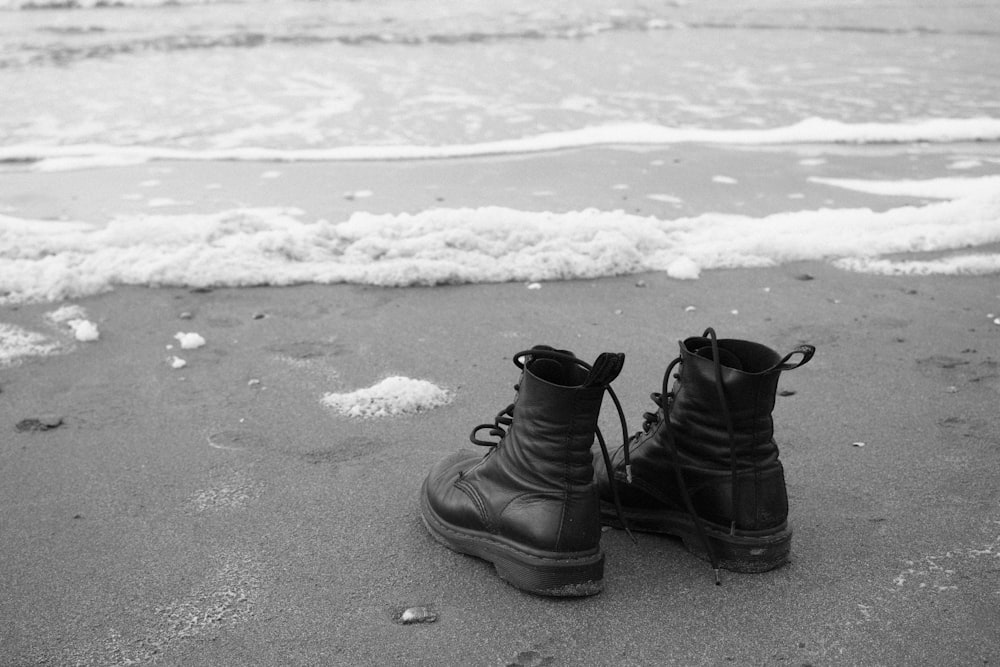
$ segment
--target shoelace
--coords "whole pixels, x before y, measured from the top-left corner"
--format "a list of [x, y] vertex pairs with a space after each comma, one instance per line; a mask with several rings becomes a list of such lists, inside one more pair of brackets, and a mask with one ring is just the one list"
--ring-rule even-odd
[[[513, 421], [514, 401], [495, 415], [494, 424], [481, 424], [473, 428], [469, 438], [474, 445], [494, 448], [500, 445]], [[634, 543], [638, 542], [626, 523], [617, 487], [617, 483], [612, 472], [611, 460], [605, 440], [600, 428], [596, 427], [595, 432], [601, 450], [609, 485], [611, 489], [617, 516], [624, 529]], [[571, 354], [546, 348], [533, 348], [535, 349], [519, 352], [514, 356], [513, 361], [523, 371], [526, 362], [521, 360], [530, 357], [542, 357], [573, 363], [588, 371], [592, 371], [592, 366]], [[617, 411], [622, 429], [623, 440], [627, 449], [628, 431], [625, 415], [618, 397], [609, 384], [604, 384], [602, 388], [610, 395]], [[490, 436], [497, 438], [496, 442], [478, 438], [478, 433], [483, 430], [487, 430]], [[515, 393], [520, 390], [520, 384], [514, 384]]]
[[[667, 447], [672, 460], [676, 483], [680, 490], [685, 509], [691, 518], [700, 541], [705, 549], [714, 572], [716, 585], [721, 585], [720, 568], [716, 554], [702, 522], [695, 510], [683, 476], [669, 417], [674, 395], [669, 386], [671, 379], [679, 379], [679, 374], [672, 374], [673, 369], [683, 361], [679, 356], [669, 364], [664, 374], [661, 393], [653, 392], [649, 397], [660, 408], [657, 413], [647, 412], [643, 414], [644, 420], [642, 430], [626, 440], [623, 450], [623, 460], [627, 483], [632, 484], [632, 474], [630, 456], [630, 445], [649, 433], [651, 429], [664, 422]], [[716, 333], [713, 329], [707, 328], [702, 336], [709, 338], [712, 346], [717, 392], [730, 443], [732, 496], [733, 500], [732, 513], [731, 534], [735, 534], [735, 509], [738, 505], [737, 495], [738, 491], [735, 449], [736, 443], [732, 421], [722, 382], [721, 364]]]

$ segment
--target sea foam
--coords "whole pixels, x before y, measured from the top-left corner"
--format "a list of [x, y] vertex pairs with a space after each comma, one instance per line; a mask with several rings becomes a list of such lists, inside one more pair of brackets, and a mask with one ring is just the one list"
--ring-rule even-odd
[[390, 376], [370, 387], [344, 393], [326, 393], [320, 403], [336, 410], [346, 416], [360, 418], [373, 418], [417, 413], [447, 404], [451, 399], [451, 393], [428, 381], [398, 376]]
[[[0, 215], [0, 303], [61, 300], [98, 293], [119, 284], [190, 287], [350, 283], [393, 286], [578, 279], [660, 270], [676, 278], [696, 278], [701, 271], [737, 267], [767, 267], [800, 260], [826, 260], [848, 269], [889, 273], [1000, 273], [1000, 255], [969, 250], [1000, 242], [1000, 177], [993, 177], [891, 182], [830, 180], [828, 184], [889, 194], [942, 196], [941, 201], [877, 211], [866, 208], [802, 210], [759, 217], [714, 213], [675, 219], [636, 216], [620, 211], [533, 212], [500, 207], [438, 208], [410, 214], [356, 213], [342, 222], [304, 220], [301, 210], [245, 207], [212, 214], [157, 215], [117, 218], [106, 225], [22, 219]], [[888, 255], [959, 250], [958, 257], [897, 259]]]
[[813, 117], [788, 126], [759, 129], [728, 129], [678, 128], [646, 123], [609, 124], [488, 142], [433, 145], [354, 145], [319, 148], [280, 149], [249, 146], [193, 149], [161, 146], [84, 143], [51, 144], [34, 143], [0, 146], [0, 163], [27, 164], [35, 171], [59, 171], [136, 164], [151, 161], [196, 161], [327, 162], [444, 159], [527, 154], [588, 147], [621, 145], [654, 146], [688, 143], [754, 146], [802, 144], [899, 144], [919, 142], [950, 143], [957, 142], [1000, 141], [1000, 119], [987, 117], [926, 119], [895, 123], [850, 123]]
[[16, 325], [0, 322], [0, 368], [16, 364], [23, 358], [34, 356], [43, 356], [56, 353], [63, 349], [59, 342], [39, 333], [25, 329]]

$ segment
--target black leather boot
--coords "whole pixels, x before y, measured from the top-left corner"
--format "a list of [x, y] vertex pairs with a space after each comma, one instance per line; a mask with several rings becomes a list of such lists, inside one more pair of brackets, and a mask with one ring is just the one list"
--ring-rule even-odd
[[[603, 395], [622, 368], [624, 354], [602, 353], [592, 367], [570, 353], [542, 346], [515, 355], [514, 362], [523, 370], [514, 403], [498, 414], [495, 423], [475, 427], [470, 438], [474, 444], [492, 447], [484, 456], [468, 450], [451, 455], [433, 468], [421, 489], [421, 509], [424, 522], [432, 537], [451, 549], [492, 562], [500, 577], [516, 587], [535, 594], [554, 596], [580, 596], [596, 594], [602, 590], [604, 557], [599, 544], [601, 533], [598, 496], [590, 451], [596, 435], [605, 447], [597, 426]], [[496, 443], [479, 439], [478, 433], [485, 429], [500, 440]]]
[[[784, 357], [761, 344], [735, 339], [717, 339], [714, 330], [708, 328], [702, 336], [689, 338], [680, 343], [680, 356], [669, 365], [664, 376], [662, 393], [651, 395], [659, 410], [645, 414], [644, 428], [613, 455], [611, 463], [626, 525], [634, 530], [678, 536], [692, 552], [711, 561], [717, 572], [719, 567], [738, 572], [764, 572], [786, 563], [790, 554], [791, 532], [787, 522], [788, 505], [783, 469], [773, 437], [772, 413], [780, 373], [806, 364], [815, 352], [814, 346], [802, 345]], [[621, 523], [601, 459], [595, 461], [602, 499], [602, 521], [620, 527]], [[668, 391], [672, 372], [679, 365], [672, 390]]]

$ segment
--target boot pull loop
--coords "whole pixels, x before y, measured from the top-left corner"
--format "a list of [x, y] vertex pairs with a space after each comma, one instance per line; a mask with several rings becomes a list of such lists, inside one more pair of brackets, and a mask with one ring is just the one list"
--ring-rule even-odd
[[[598, 356], [583, 383], [584, 387], [601, 387], [611, 398], [618, 414], [622, 430], [623, 444], [625, 448], [626, 467], [629, 484], [631, 481], [631, 467], [628, 460], [628, 428], [624, 412], [619, 399], [610, 384], [620, 373], [624, 364], [625, 353], [616, 353], [604, 352]], [[595, 431], [604, 461], [612, 494], [617, 516], [624, 529], [634, 544], [639, 543], [630, 529], [624, 515], [616, 480], [611, 472], [613, 469], [606, 442], [598, 426]]]
[[589, 371], [587, 378], [583, 381], [583, 386], [588, 387], [609, 385], [620, 373], [624, 364], [624, 353], [613, 353], [605, 352], [600, 354]]
[[[775, 366], [773, 370], [786, 371], [792, 370], [806, 364], [813, 356], [815, 352], [815, 347], [811, 345], [805, 344], [797, 347], [789, 353]], [[789, 360], [796, 355], [801, 355], [802, 358], [796, 363], [789, 363]]]

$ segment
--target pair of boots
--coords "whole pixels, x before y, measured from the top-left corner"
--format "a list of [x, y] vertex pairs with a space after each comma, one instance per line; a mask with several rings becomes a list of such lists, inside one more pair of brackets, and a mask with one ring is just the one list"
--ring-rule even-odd
[[[763, 572], [787, 562], [791, 541], [784, 476], [773, 434], [772, 412], [780, 373], [806, 364], [816, 349], [803, 344], [784, 357], [759, 343], [719, 338], [712, 329], [680, 343], [680, 355], [666, 368], [662, 391], [651, 395], [657, 411], [646, 413], [642, 431], [629, 438], [622, 408], [610, 385], [623, 368], [624, 354], [602, 353], [591, 366], [569, 352], [541, 345], [515, 355], [514, 362], [522, 371], [514, 402], [498, 414], [494, 423], [477, 426], [469, 437], [474, 444], [491, 447], [485, 455], [461, 451], [441, 461], [426, 478], [421, 491], [421, 517], [433, 537], [451, 549], [492, 562], [500, 577], [521, 590], [548, 596], [585, 596], [601, 592], [605, 557], [600, 548], [601, 525], [678, 536], [692, 552], [710, 561], [718, 576], [719, 567], [738, 572]], [[623, 446], [610, 456], [597, 422], [605, 390], [612, 398], [622, 424]], [[602, 452], [592, 457], [591, 448], [596, 435]], [[481, 439], [484, 430], [496, 441]]]

